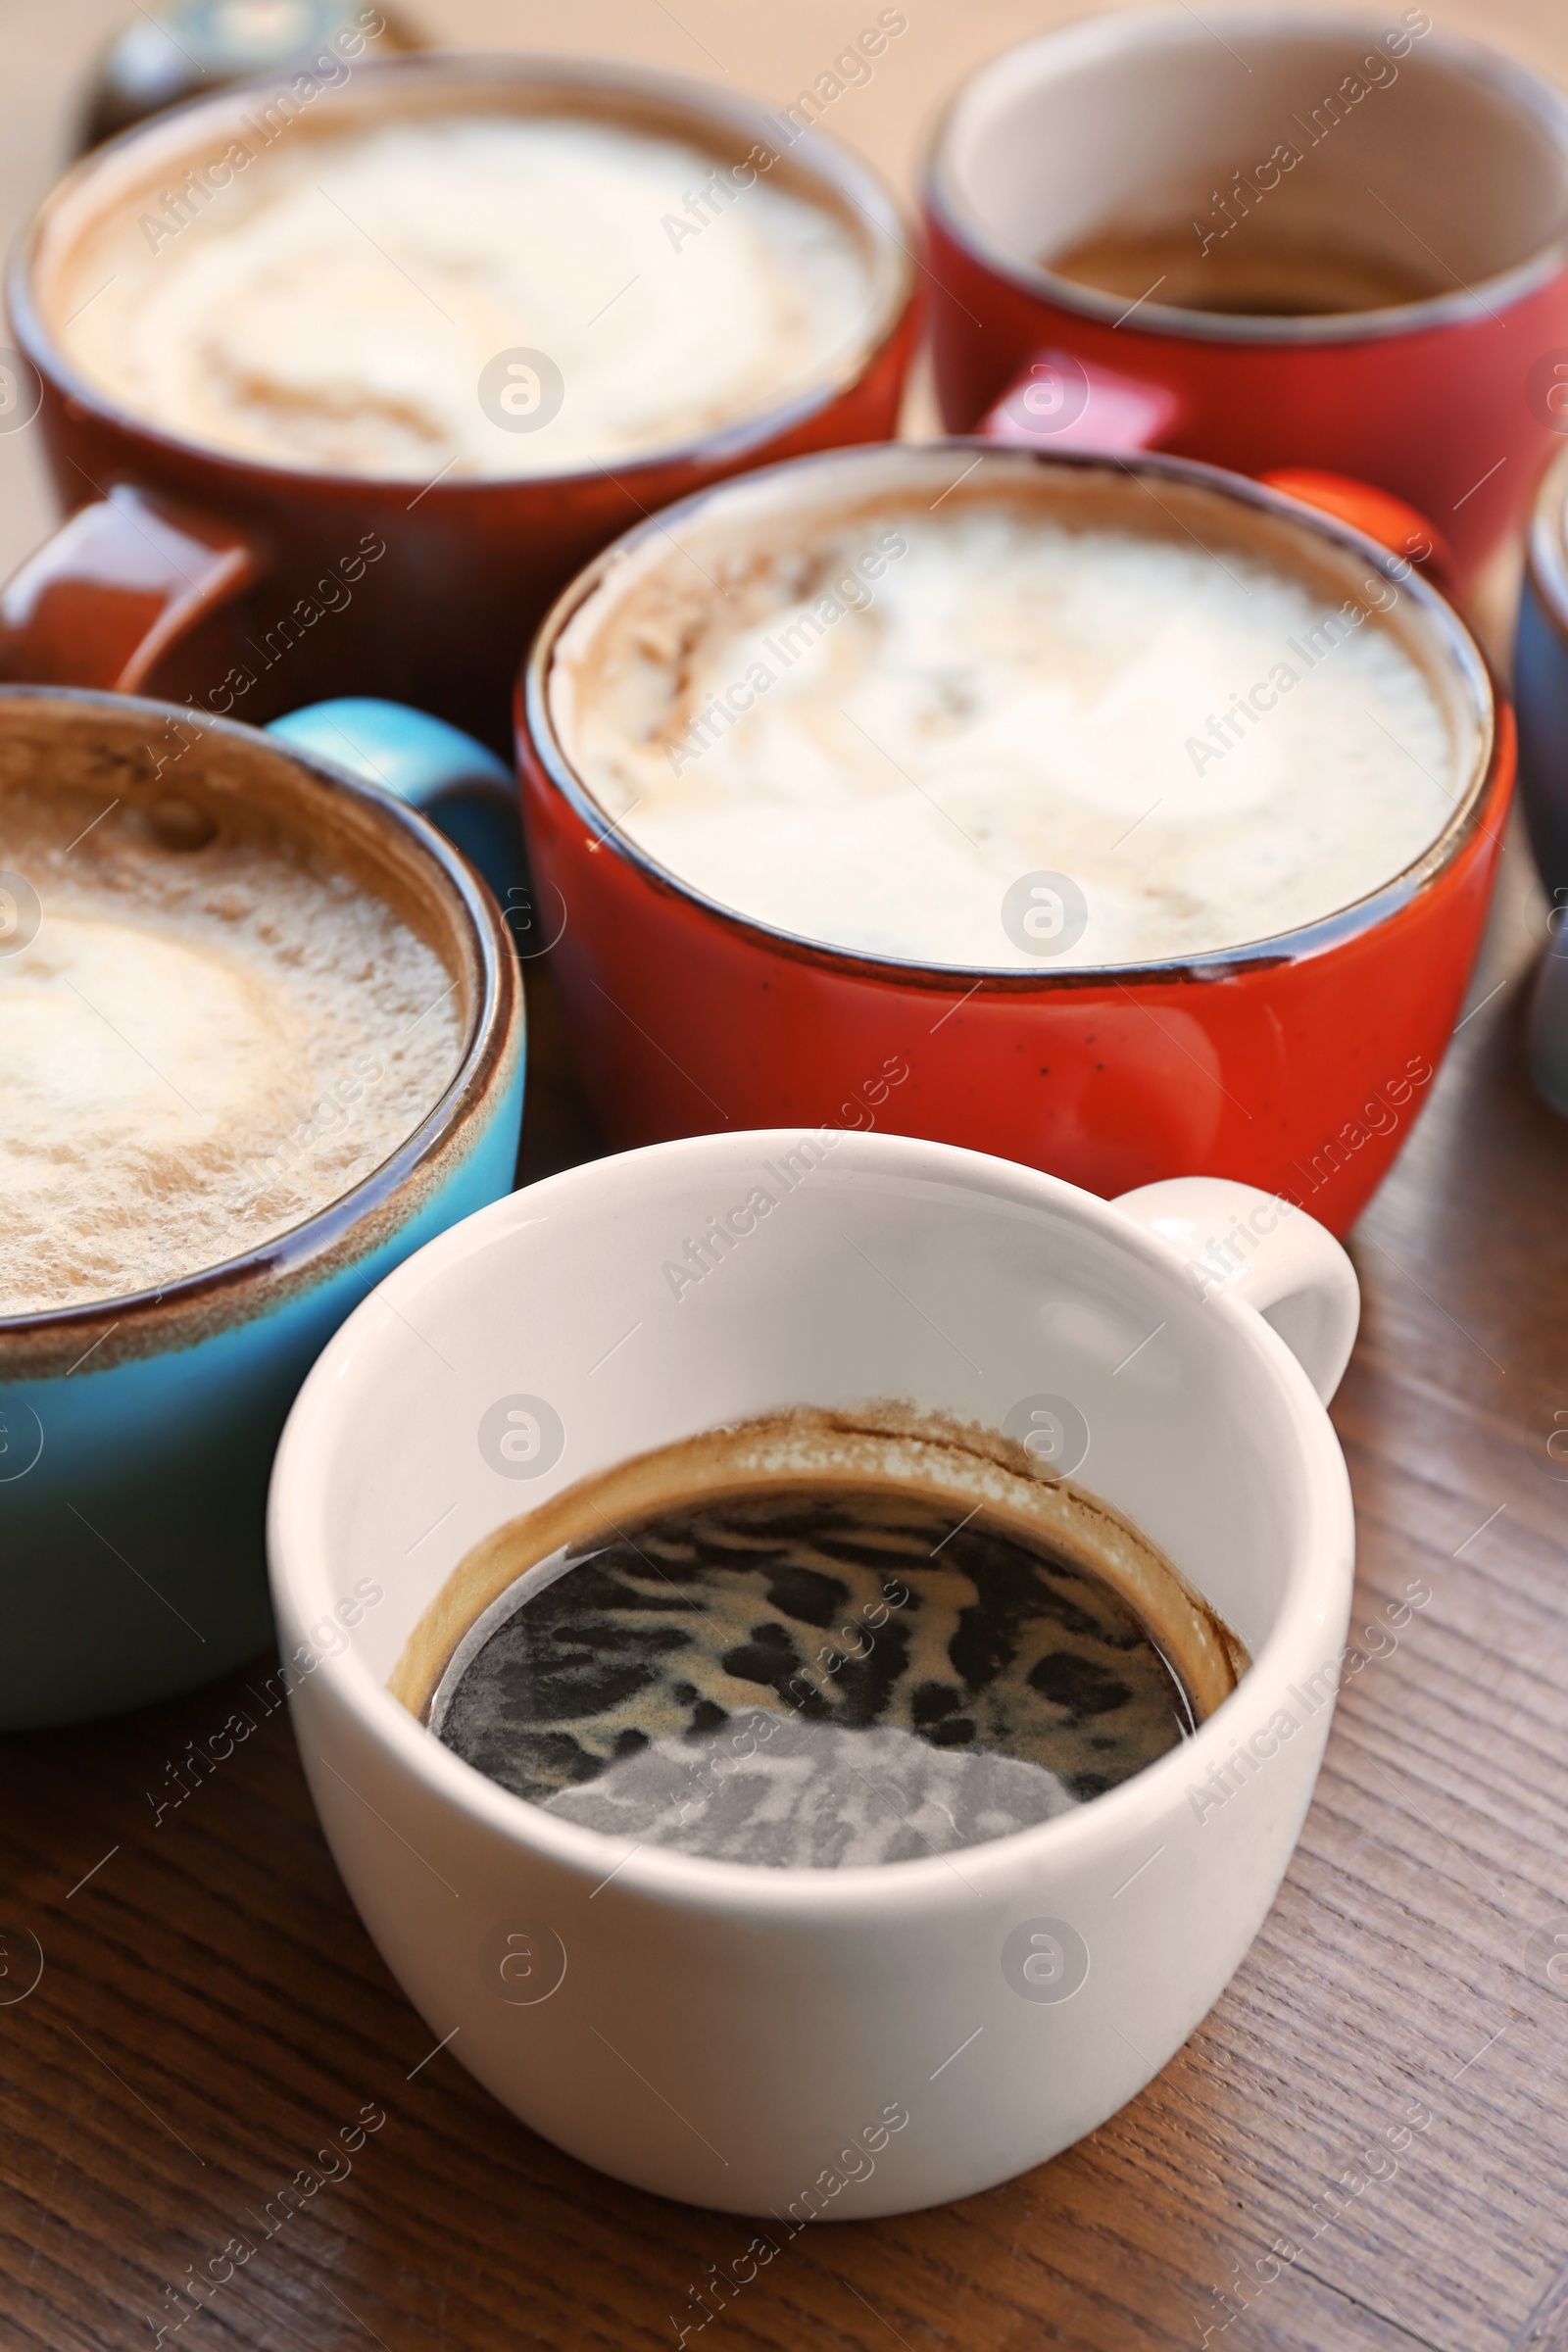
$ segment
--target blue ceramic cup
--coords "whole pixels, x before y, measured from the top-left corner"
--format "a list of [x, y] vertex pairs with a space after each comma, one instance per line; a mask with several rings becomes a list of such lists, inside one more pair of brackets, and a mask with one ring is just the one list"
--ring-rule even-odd
[[[209, 1682], [262, 1648], [272, 1636], [264, 1552], [264, 1502], [273, 1449], [292, 1398], [318, 1351], [349, 1311], [409, 1252], [513, 1188], [521, 1112], [524, 1030], [521, 981], [507, 928], [492, 894], [416, 804], [463, 840], [502, 892], [521, 890], [511, 780], [488, 752], [441, 723], [386, 704], [326, 705], [280, 722], [273, 733], [131, 697], [50, 687], [0, 688], [0, 852], [4, 790], [101, 779], [131, 805], [169, 793], [169, 760], [213, 808], [227, 795], [266, 810], [389, 903], [421, 933], [454, 979], [464, 1034], [458, 1070], [434, 1107], [382, 1164], [342, 1197], [286, 1233], [166, 1288], [0, 1321], [0, 1729], [59, 1725], [147, 1703]], [[11, 902], [0, 897], [0, 949]]]
[[[1568, 450], [1566, 446], [1543, 480], [1533, 512], [1515, 652], [1515, 698], [1519, 734], [1519, 788], [1533, 852], [1551, 905], [1549, 947], [1538, 973], [1530, 1020], [1530, 1061], [1537, 1088], [1555, 1109], [1568, 1116]], [[1563, 382], [1545, 395], [1549, 407], [1555, 391], [1562, 394], [1561, 429], [1568, 433], [1568, 368], [1564, 367]]]

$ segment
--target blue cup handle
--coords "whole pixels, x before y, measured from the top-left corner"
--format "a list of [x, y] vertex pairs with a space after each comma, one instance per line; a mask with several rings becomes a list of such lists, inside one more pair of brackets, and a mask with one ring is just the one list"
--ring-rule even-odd
[[344, 698], [315, 704], [271, 722], [267, 731], [385, 789], [426, 815], [477, 868], [506, 913], [526, 903], [526, 874], [516, 783], [510, 770], [483, 745], [446, 722], [412, 708], [373, 698]]

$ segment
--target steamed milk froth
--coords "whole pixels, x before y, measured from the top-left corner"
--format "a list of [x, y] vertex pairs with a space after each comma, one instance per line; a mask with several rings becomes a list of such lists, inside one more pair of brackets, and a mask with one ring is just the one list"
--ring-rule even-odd
[[1041, 871], [1072, 878], [1088, 906], [1083, 934], [1052, 958], [1054, 967], [1167, 958], [1252, 942], [1323, 917], [1390, 880], [1434, 841], [1451, 811], [1464, 768], [1429, 680], [1377, 612], [1396, 591], [1370, 573], [1359, 606], [1228, 547], [1221, 561], [1177, 529], [1156, 537], [1098, 519], [1065, 523], [1036, 502], [960, 493], [933, 509], [932, 495], [815, 514], [687, 525], [678, 535], [692, 562], [662, 549], [611, 575], [562, 635], [550, 692], [566, 755], [623, 835], [709, 899], [778, 929], [828, 945], [924, 962], [1043, 968], [1002, 919], [1008, 887]]
[[[286, 141], [232, 174], [183, 228], [150, 212], [149, 251], [124, 264], [61, 336], [68, 353], [92, 379], [137, 413], [189, 439], [279, 465], [416, 478], [532, 474], [647, 454], [769, 409], [829, 373], [861, 327], [869, 299], [867, 263], [846, 224], [745, 165], [715, 173], [715, 160], [683, 141], [585, 120], [466, 117], [400, 122], [356, 135]], [[559, 413], [534, 430], [510, 429], [481, 406], [480, 375], [499, 354], [543, 351], [564, 381]], [[527, 416], [536, 387], [508, 379], [509, 415]]]
[[163, 848], [138, 810], [111, 811], [85, 793], [14, 791], [0, 798], [0, 865], [24, 876], [43, 905], [36, 937], [0, 965], [0, 1315], [35, 1312], [158, 1287], [230, 1258], [301, 1222], [369, 1174], [420, 1123], [456, 1073], [461, 1024], [445, 965], [389, 908], [346, 878], [308, 865], [281, 842], [218, 834], [199, 848]]

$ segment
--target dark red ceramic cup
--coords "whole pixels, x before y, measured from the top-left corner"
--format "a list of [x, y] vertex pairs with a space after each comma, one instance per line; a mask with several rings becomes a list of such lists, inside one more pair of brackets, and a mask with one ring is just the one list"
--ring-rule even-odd
[[[612, 1143], [621, 1149], [722, 1128], [879, 1126], [1033, 1164], [1106, 1197], [1172, 1176], [1213, 1173], [1294, 1198], [1339, 1235], [1352, 1224], [1419, 1112], [1446, 1049], [1484, 923], [1514, 769], [1512, 721], [1463, 622], [1409, 565], [1347, 527], [1256, 483], [1166, 456], [1119, 461], [1007, 450], [972, 441], [826, 453], [702, 494], [609, 549], [562, 597], [537, 638], [519, 693], [524, 816], [536, 880], [560, 935], [551, 961], [587, 1086]], [[818, 945], [728, 910], [655, 861], [594, 797], [564, 746], [552, 690], [562, 636], [600, 587], [664, 531], [710, 569], [721, 563], [726, 511], [735, 516], [734, 561], [781, 518], [888, 492], [928, 504], [958, 497], [980, 466], [1017, 471], [1068, 505], [1079, 479], [1146, 524], [1157, 500], [1179, 544], [1190, 532], [1211, 553], [1260, 557], [1297, 571], [1331, 608], [1345, 598], [1390, 610], [1466, 752], [1451, 816], [1419, 858], [1368, 896], [1299, 929], [1179, 960], [1061, 969], [922, 964]]]
[[[894, 428], [913, 336], [912, 265], [893, 203], [874, 176], [830, 140], [807, 132], [783, 151], [779, 127], [759, 105], [661, 74], [564, 60], [429, 53], [358, 67], [305, 99], [256, 83], [156, 117], [94, 153], [55, 186], [26, 232], [13, 266], [9, 301], [22, 361], [13, 400], [35, 402], [68, 522], [11, 582], [4, 599], [0, 677], [145, 690], [254, 722], [326, 696], [370, 695], [411, 702], [505, 748], [512, 687], [532, 630], [553, 598], [593, 553], [645, 514], [720, 477], [799, 452], [886, 437]], [[774, 155], [772, 181], [827, 208], [866, 255], [870, 289], [861, 329], [807, 388], [782, 389], [777, 404], [691, 443], [578, 472], [416, 481], [300, 468], [241, 458], [164, 429], [86, 379], [62, 352], [61, 329], [126, 247], [146, 261], [144, 220], [198, 215], [210, 234], [234, 187], [236, 144], [256, 162], [272, 138], [306, 144], [389, 121], [476, 113], [531, 116], [567, 113], [683, 139], [734, 173], [757, 175], [756, 149]]]
[[[989, 415], [1004, 437], [1051, 445], [1163, 449], [1265, 478], [1287, 468], [1352, 477], [1408, 502], [1449, 545], [1453, 588], [1467, 597], [1488, 558], [1523, 524], [1537, 480], [1556, 443], [1547, 398], [1568, 346], [1568, 102], [1519, 64], [1436, 31], [1420, 7], [1355, 17], [1256, 8], [1121, 12], [1027, 41], [980, 70], [947, 109], [932, 145], [924, 194], [936, 383], [947, 427], [969, 432]], [[1288, 260], [1342, 252], [1386, 278], [1429, 289], [1417, 299], [1298, 316], [1230, 313], [1220, 281], [1268, 249]], [[1104, 293], [1053, 268], [1094, 240], [1136, 238], [1169, 229], [1172, 249], [1149, 262], [1146, 284]]]

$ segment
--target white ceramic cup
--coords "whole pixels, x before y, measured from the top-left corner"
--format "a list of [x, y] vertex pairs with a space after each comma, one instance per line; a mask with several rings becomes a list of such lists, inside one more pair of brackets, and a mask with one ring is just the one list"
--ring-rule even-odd
[[[1163, 2066], [1216, 1999], [1257, 1932], [1290, 1859], [1322, 1759], [1350, 1598], [1354, 1535], [1347, 1470], [1326, 1411], [1356, 1328], [1356, 1282], [1342, 1249], [1302, 1212], [1241, 1184], [1185, 1178], [1107, 1203], [1046, 1174], [932, 1142], [826, 1128], [691, 1138], [570, 1169], [478, 1212], [408, 1260], [341, 1326], [301, 1392], [276, 1459], [269, 1526], [274, 1596], [305, 1769], [334, 1856], [371, 1936], [438, 2041], [523, 2121], [579, 2158], [649, 2191], [800, 2226], [919, 2208], [977, 2192], [1048, 2158], [1102, 2123]], [[457, 1563], [482, 1536], [590, 1472], [710, 1428], [785, 1408], [897, 1397], [994, 1427], [1042, 1395], [1067, 1401], [1089, 1438], [1075, 1480], [1130, 1516], [1243, 1637], [1254, 1664], [1192, 1740], [1069, 1815], [992, 1842], [887, 1866], [796, 1871], [718, 1862], [602, 1835], [528, 1805], [458, 1759], [384, 1688], [412, 1631]], [[706, 1232], [710, 1270], [684, 1283], [668, 1272]], [[494, 1439], [509, 1410], [526, 1435], [510, 1462]]]

